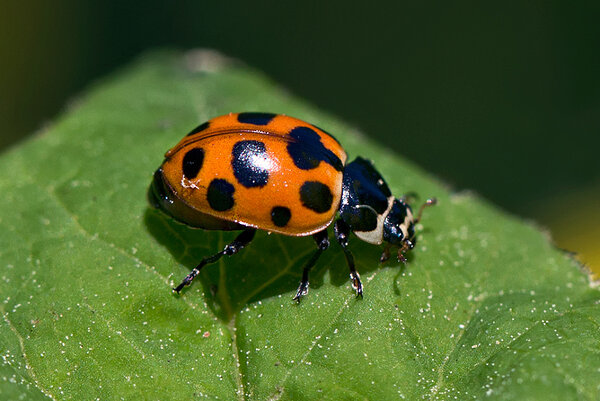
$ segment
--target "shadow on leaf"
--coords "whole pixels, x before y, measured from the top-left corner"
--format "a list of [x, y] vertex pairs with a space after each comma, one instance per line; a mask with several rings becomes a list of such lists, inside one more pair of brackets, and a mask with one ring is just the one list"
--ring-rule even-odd
[[[179, 296], [193, 297], [193, 290], [202, 284], [201, 295], [217, 317], [226, 322], [230, 321], [234, 315], [249, 304], [280, 295], [289, 296], [291, 305], [295, 303], [292, 299], [300, 280], [304, 264], [317, 249], [311, 237], [288, 237], [283, 235], [271, 234], [259, 230], [254, 240], [237, 254], [230, 257], [224, 257], [217, 262], [204, 267], [191, 286], [184, 288]], [[192, 228], [173, 220], [154, 209], [148, 208], [145, 213], [144, 222], [151, 234], [169, 251], [176, 261], [186, 267], [184, 272], [176, 266], [172, 267], [175, 286], [205, 257], [215, 254], [236, 237], [239, 232], [211, 231]], [[330, 232], [331, 246], [320, 258], [310, 274], [310, 291], [318, 289], [324, 284], [326, 272], [329, 272], [329, 281], [336, 287], [349, 286], [349, 273], [345, 258], [340, 248]], [[382, 267], [378, 261], [381, 253], [381, 248], [363, 242], [353, 236], [349, 247], [354, 254], [357, 268], [363, 278]], [[365, 289], [365, 296], [368, 296], [368, 285]], [[354, 291], [349, 287], [349, 296]], [[305, 298], [312, 296], [310, 292]]]

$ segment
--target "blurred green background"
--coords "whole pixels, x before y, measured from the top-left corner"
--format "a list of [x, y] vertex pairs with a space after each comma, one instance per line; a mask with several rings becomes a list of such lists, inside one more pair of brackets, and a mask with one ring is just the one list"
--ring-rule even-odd
[[472, 189], [508, 211], [535, 220], [550, 229], [559, 246], [580, 252], [582, 260], [600, 271], [600, 160], [600, 1], [559, 2], [426, 2], [384, 1], [355, 4], [338, 0], [316, 2], [252, 1], [207, 2], [195, 1], [35, 1], [25, 2], [4, 1], [0, 6], [0, 119], [2, 123], [0, 149], [6, 149], [44, 126], [65, 108], [69, 101], [86, 87], [148, 49], [158, 47], [190, 48], [199, 47], [215, 48], [261, 70], [299, 96], [347, 120], [459, 190]]

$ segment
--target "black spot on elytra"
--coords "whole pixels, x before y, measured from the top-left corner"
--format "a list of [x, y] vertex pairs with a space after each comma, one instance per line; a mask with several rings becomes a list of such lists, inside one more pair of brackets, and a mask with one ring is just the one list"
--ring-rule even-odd
[[300, 126], [293, 129], [288, 135], [293, 139], [287, 146], [288, 153], [297, 167], [303, 170], [308, 170], [316, 168], [323, 161], [331, 165], [338, 171], [342, 171], [344, 165], [339, 158], [330, 150], [324, 146], [318, 133], [309, 127]]
[[232, 166], [234, 174], [238, 182], [245, 187], [249, 188], [254, 187], [262, 187], [266, 185], [269, 177], [269, 171], [265, 167], [264, 161], [268, 161], [268, 156], [264, 143], [256, 140], [245, 140], [236, 143], [233, 148], [232, 155]]
[[203, 165], [204, 157], [204, 150], [201, 148], [195, 148], [190, 150], [184, 155], [182, 163], [182, 169], [184, 176], [188, 179], [193, 179], [197, 176]]
[[272, 209], [271, 214], [271, 218], [274, 224], [279, 227], [283, 227], [287, 225], [291, 217], [291, 212], [289, 208], [281, 206], [277, 206]]
[[205, 130], [209, 127], [210, 123], [209, 122], [205, 122], [201, 124], [188, 133], [186, 136], [190, 136], [198, 133]]
[[318, 213], [325, 213], [331, 209], [333, 198], [332, 192], [328, 186], [318, 181], [306, 181], [300, 189], [300, 198], [302, 203], [305, 207]]
[[224, 179], [213, 179], [208, 187], [207, 196], [208, 203], [213, 210], [220, 211], [225, 211], [231, 209], [234, 204], [233, 196], [235, 189], [233, 185]]
[[320, 130], [332, 138], [339, 144], [341, 145], [340, 143], [335, 136], [334, 136], [329, 132], [315, 125], [312, 125], [316, 128]]
[[242, 112], [244, 113], [239, 113], [237, 118], [240, 123], [247, 123], [257, 125], [267, 125], [277, 115], [272, 113], [252, 112]]

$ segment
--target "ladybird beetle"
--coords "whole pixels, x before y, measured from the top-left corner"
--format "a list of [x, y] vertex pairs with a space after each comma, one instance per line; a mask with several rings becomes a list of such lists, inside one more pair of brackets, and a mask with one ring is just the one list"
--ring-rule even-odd
[[406, 261], [403, 253], [413, 248], [416, 242], [414, 226], [420, 219], [424, 207], [435, 203], [435, 199], [430, 199], [422, 205], [416, 218], [406, 199], [394, 197], [386, 183], [369, 160], [359, 157], [346, 165], [346, 152], [334, 137], [322, 129], [292, 117], [268, 113], [246, 112], [217, 117], [196, 127], [175, 146], [166, 153], [164, 161], [155, 173], [148, 194], [150, 203], [176, 220], [193, 227], [211, 230], [244, 230], [221, 251], [202, 260], [173, 291], [178, 293], [194, 279], [205, 265], [215, 262], [225, 255], [233, 255], [249, 244], [254, 237], [257, 229], [293, 236], [313, 236], [318, 248], [304, 266], [301, 282], [293, 299], [298, 301], [308, 292], [310, 271], [319, 257], [329, 246], [327, 229], [339, 213], [334, 225], [334, 234], [344, 253], [349, 268], [352, 285], [358, 297], [362, 296], [363, 288], [348, 243], [350, 231], [362, 240], [372, 244], [386, 244], [380, 261], [387, 260], [391, 246], [398, 246], [398, 260]]

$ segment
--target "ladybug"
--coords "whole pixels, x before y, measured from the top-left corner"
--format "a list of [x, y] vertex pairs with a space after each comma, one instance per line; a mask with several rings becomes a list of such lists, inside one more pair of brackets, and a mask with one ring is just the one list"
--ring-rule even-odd
[[245, 112], [217, 117], [196, 127], [175, 146], [166, 153], [164, 161], [154, 174], [147, 196], [151, 204], [176, 220], [189, 226], [211, 230], [243, 230], [240, 234], [220, 252], [205, 258], [173, 290], [178, 293], [194, 279], [205, 265], [215, 262], [223, 256], [236, 254], [251, 242], [258, 229], [290, 236], [313, 236], [318, 248], [304, 266], [301, 282], [293, 299], [298, 301], [308, 292], [310, 271], [319, 257], [330, 245], [327, 230], [339, 213], [334, 225], [334, 236], [342, 248], [349, 268], [352, 285], [358, 297], [362, 297], [363, 289], [348, 243], [350, 233], [371, 244], [386, 244], [381, 261], [388, 259], [391, 245], [398, 247], [398, 260], [406, 261], [404, 253], [414, 247], [416, 242], [414, 226], [420, 219], [424, 207], [435, 203], [435, 199], [430, 199], [422, 205], [416, 218], [405, 198], [395, 198], [384, 180], [369, 160], [359, 157], [346, 164], [347, 155], [339, 142], [330, 134], [316, 126], [288, 116], [268, 113]]

